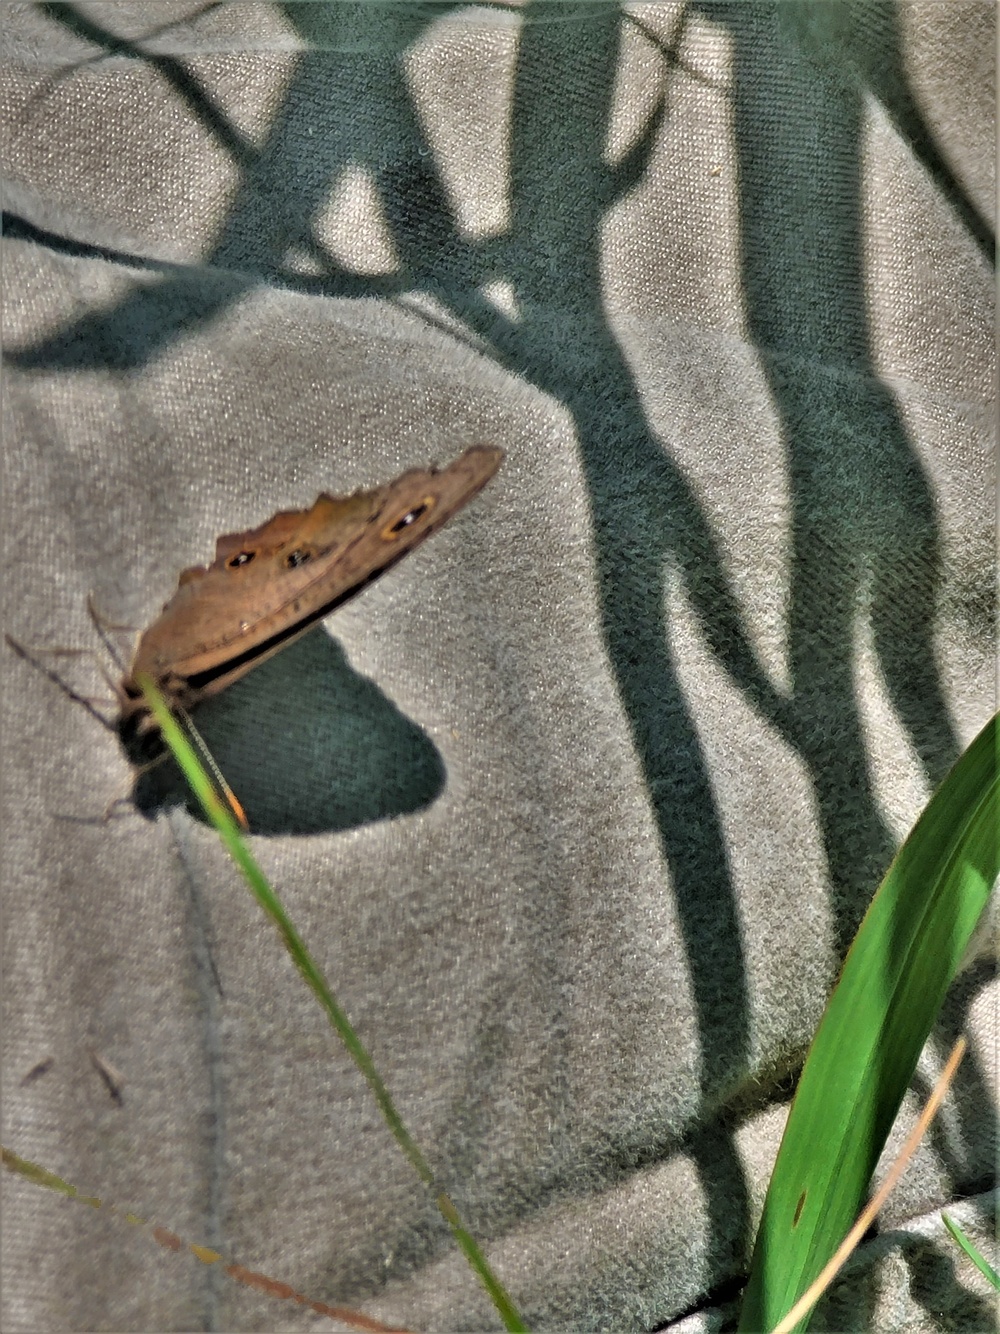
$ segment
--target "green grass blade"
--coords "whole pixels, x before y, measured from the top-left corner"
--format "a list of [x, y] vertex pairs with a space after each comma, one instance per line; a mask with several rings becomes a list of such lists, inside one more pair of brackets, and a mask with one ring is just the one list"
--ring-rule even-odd
[[417, 1173], [432, 1190], [437, 1205], [469, 1263], [491, 1297], [508, 1331], [523, 1331], [527, 1329], [511, 1299], [490, 1269], [480, 1248], [462, 1223], [450, 1199], [439, 1190], [429, 1163], [409, 1133], [371, 1059], [283, 907], [249, 849], [232, 814], [151, 679], [139, 675], [138, 682], [166, 741], [206, 814], [219, 833], [261, 907], [273, 921], [298, 970], [319, 1001], [334, 1028], [369, 1085], [386, 1122]]
[[956, 1242], [972, 1262], [988, 1280], [996, 1291], [1000, 1292], [1000, 1276], [982, 1255], [960, 1227], [953, 1222], [947, 1215], [942, 1214], [942, 1220], [945, 1226]]
[[857, 1216], [879, 1156], [944, 997], [1000, 870], [1000, 784], [997, 769], [997, 718], [993, 719], [965, 752], [931, 800], [891, 866], [853, 942], [803, 1069], [766, 1199], [739, 1325], [741, 1332], [770, 1330], [822, 1269]]

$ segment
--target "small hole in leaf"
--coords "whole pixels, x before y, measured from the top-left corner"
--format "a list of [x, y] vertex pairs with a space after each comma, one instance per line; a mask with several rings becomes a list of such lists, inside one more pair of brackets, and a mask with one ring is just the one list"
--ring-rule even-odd
[[285, 559], [285, 563], [288, 568], [296, 568], [307, 562], [313, 554], [307, 550], [297, 548], [289, 553]]
[[241, 551], [230, 558], [226, 563], [229, 568], [237, 568], [248, 565], [254, 558], [256, 553], [252, 551]]

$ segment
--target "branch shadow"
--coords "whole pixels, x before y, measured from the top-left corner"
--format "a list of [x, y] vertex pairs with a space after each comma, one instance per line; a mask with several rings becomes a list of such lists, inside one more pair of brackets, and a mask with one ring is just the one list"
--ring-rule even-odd
[[[863, 86], [816, 73], [815, 15], [848, 11], [787, 0], [681, 6], [671, 40], [661, 42], [663, 92], [624, 161], [612, 168], [605, 159], [625, 13], [614, 6], [585, 6], [585, 42], [558, 4], [535, 0], [523, 5], [511, 119], [513, 221], [507, 236], [477, 244], [464, 239], [413, 104], [402, 59], [443, 7], [288, 4], [282, 10], [311, 48], [295, 57], [286, 93], [259, 148], [235, 143], [243, 180], [205, 264], [220, 275], [218, 292], [176, 273], [37, 345], [5, 354], [18, 366], [140, 365], [255, 284], [289, 285], [332, 296], [430, 292], [492, 345], [499, 362], [566, 406], [573, 417], [591, 506], [603, 641], [642, 770], [684, 937], [702, 1047], [701, 1103], [718, 1107], [738, 1084], [751, 1057], [750, 1002], [729, 853], [706, 755], [669, 646], [674, 589], [682, 590], [715, 659], [753, 707], [806, 765], [815, 797], [831, 887], [837, 947], [843, 952], [895, 848], [873, 791], [854, 675], [857, 623], [865, 620], [894, 711], [933, 786], [959, 753], [933, 650], [941, 547], [933, 490], [872, 354], [862, 249]], [[755, 652], [706, 507], [649, 422], [633, 372], [603, 304], [604, 233], [610, 208], [644, 181], [669, 120], [671, 83], [691, 73], [675, 55], [694, 12], [725, 30], [733, 51], [732, 112], [740, 197], [741, 275], [749, 340], [759, 354], [787, 449], [792, 531], [788, 693], [774, 687]], [[441, 792], [445, 774], [437, 750], [373, 686], [352, 674], [337, 646], [313, 634], [198, 711], [197, 722], [260, 832], [329, 832], [420, 808]], [[344, 271], [318, 239], [316, 220], [341, 172], [357, 163], [371, 172], [400, 261], [398, 277], [372, 281]], [[712, 1228], [739, 1253], [751, 1212], [736, 1147], [716, 1142], [700, 1162]], [[549, 1120], [570, 1134], [574, 1114], [559, 1046], [569, 1027], [561, 1008], [574, 960], [551, 964], [552, 1097]], [[884, 5], [879, 69], [906, 125], [917, 125], [894, 27], [895, 5]], [[578, 1146], [628, 1167], [669, 1145]], [[521, 317], [505, 318], [481, 294], [484, 282], [508, 281]], [[469, 1103], [490, 1107], [491, 1054], [464, 1092]], [[207, 125], [221, 114], [180, 80], [176, 91]], [[955, 185], [928, 132], [917, 140], [940, 179]], [[640, 1033], [656, 1000], [636, 994], [629, 1022]], [[292, 250], [309, 257], [317, 276], [306, 280], [288, 267]], [[979, 246], [987, 243], [969, 205], [951, 191]], [[321, 702], [304, 682], [325, 675], [339, 683]], [[344, 703], [369, 713], [360, 730], [340, 710]], [[510, 1191], [514, 1214], [538, 1188]], [[822, 143], [828, 172], [816, 174], [815, 143]], [[563, 1187], [554, 1168], [542, 1191]], [[483, 1051], [495, 1052], [485, 1016]], [[490, 1138], [489, 1113], [476, 1132]]]
[[[140, 42], [126, 40], [74, 4], [45, 4], [42, 11], [66, 31], [95, 43], [104, 53], [144, 61], [169, 84], [194, 120], [230, 155], [240, 182], [220, 231], [199, 267], [163, 266], [108, 309], [88, 314], [27, 346], [4, 349], [4, 363], [23, 369], [134, 369], [146, 365], [176, 340], [211, 322], [256, 285], [278, 286], [328, 296], [391, 295], [433, 285], [439, 264], [461, 273], [465, 287], [473, 275], [460, 257], [468, 248], [451, 225], [434, 231], [433, 220], [447, 215], [445, 188], [433, 166], [431, 150], [413, 108], [401, 56], [453, 3], [437, 5], [294, 3], [278, 6], [308, 48], [295, 54], [285, 93], [258, 148], [249, 141], [179, 61], [145, 50]], [[318, 237], [314, 221], [326, 205], [332, 185], [352, 164], [366, 164], [383, 196], [403, 266], [399, 282], [363, 278], [342, 266]], [[23, 230], [30, 224], [12, 216], [9, 226]], [[387, 133], [389, 109], [395, 114], [395, 133]], [[149, 269], [148, 259], [137, 257], [137, 266]], [[309, 273], [292, 261], [307, 259]], [[310, 155], [296, 151], [308, 142]]]

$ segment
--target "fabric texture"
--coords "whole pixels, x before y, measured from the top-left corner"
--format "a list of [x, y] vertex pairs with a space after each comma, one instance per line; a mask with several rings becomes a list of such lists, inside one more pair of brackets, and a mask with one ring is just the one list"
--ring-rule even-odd
[[[180, 569], [211, 560], [216, 536], [492, 442], [507, 451], [498, 477], [444, 530], [319, 628], [196, 712], [197, 724], [250, 816], [253, 849], [366, 1043], [407, 1124], [535, 1330], [716, 1330], [732, 1319], [796, 1073], [864, 908], [929, 795], [992, 713], [994, 8], [984, 0], [616, 4], [82, 3], [3, 6], [5, 629], [26, 645], [88, 649], [48, 661], [81, 693], [105, 695], [86, 598], [112, 623], [142, 628], [171, 594]], [[4, 1145], [79, 1186], [315, 1299], [416, 1330], [492, 1330], [499, 1319], [298, 974], [176, 776], [150, 772], [125, 804], [131, 771], [113, 734], [4, 646]], [[988, 1245], [996, 1148], [995, 985], [987, 956], [956, 981], [899, 1123], [900, 1142], [955, 1031], [973, 1039], [947, 1114], [813, 1325], [815, 1329], [993, 1329], [988, 1291], [944, 1236], [942, 1207]], [[3, 1330], [304, 1329], [327, 1324], [95, 1210], [5, 1177]]]

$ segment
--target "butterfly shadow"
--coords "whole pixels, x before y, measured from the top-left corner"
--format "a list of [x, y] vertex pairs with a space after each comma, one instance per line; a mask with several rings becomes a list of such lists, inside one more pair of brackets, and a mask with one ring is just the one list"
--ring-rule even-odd
[[[423, 729], [402, 714], [374, 682], [353, 671], [340, 644], [319, 627], [197, 709], [194, 721], [217, 765], [245, 809], [252, 833], [266, 835], [336, 832], [425, 808], [443, 792], [446, 773], [441, 754]], [[200, 820], [205, 818], [172, 757], [140, 774], [131, 797], [138, 811], [151, 818], [168, 807], [183, 805]]]

